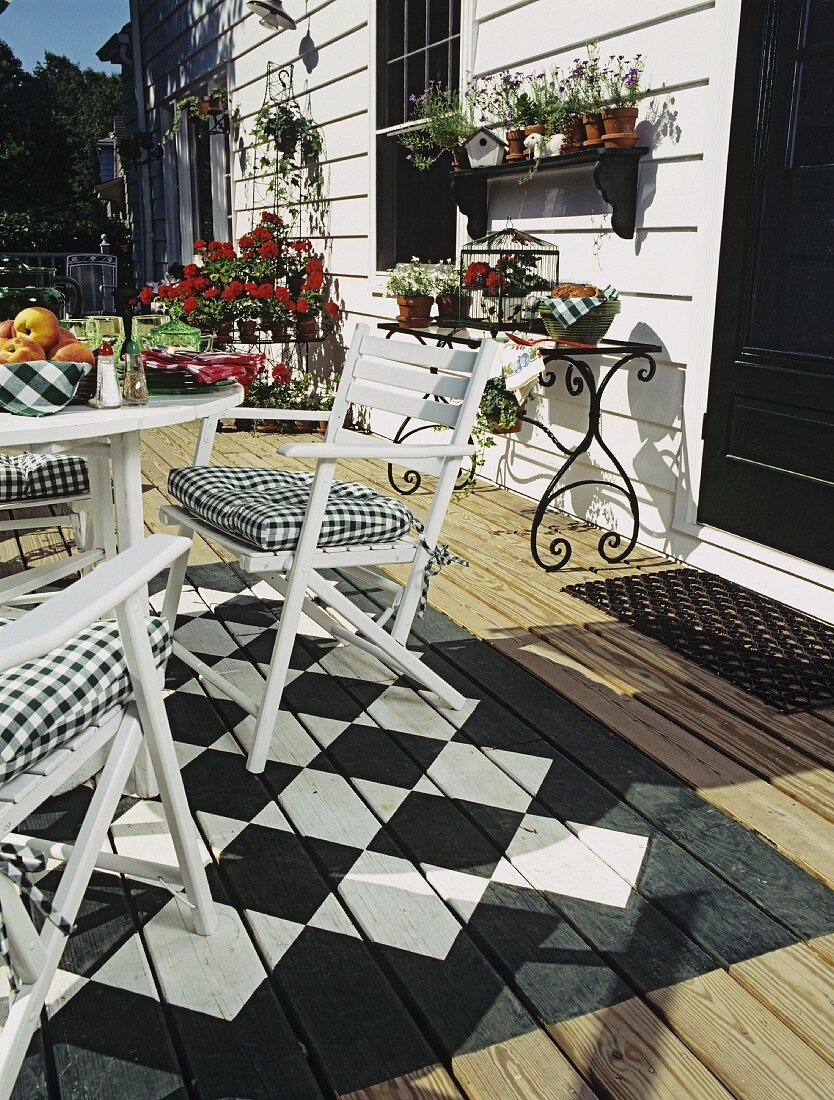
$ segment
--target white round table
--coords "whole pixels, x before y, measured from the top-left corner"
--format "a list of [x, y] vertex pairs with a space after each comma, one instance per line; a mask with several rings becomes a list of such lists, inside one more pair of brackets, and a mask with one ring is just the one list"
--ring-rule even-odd
[[[140, 441], [142, 431], [197, 420], [204, 421], [223, 416], [239, 404], [243, 397], [243, 390], [238, 384], [219, 387], [214, 393], [184, 396], [151, 396], [146, 406], [123, 406], [114, 410], [96, 409], [90, 406], [70, 406], [50, 416], [35, 418], [0, 412], [0, 447], [34, 447], [45, 451], [53, 444], [83, 443], [109, 441], [111, 457], [118, 543], [120, 549], [126, 549], [144, 538]], [[203, 447], [205, 437], [202, 431], [197, 454]], [[208, 454], [200, 454], [201, 462], [208, 459]]]

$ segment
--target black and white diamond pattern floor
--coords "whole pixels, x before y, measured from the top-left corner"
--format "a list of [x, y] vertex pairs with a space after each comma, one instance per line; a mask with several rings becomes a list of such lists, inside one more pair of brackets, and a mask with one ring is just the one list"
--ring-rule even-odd
[[[80, 1095], [104, 1072], [111, 1090], [90, 1095], [291, 1097], [349, 1094], [436, 1068], [432, 1096], [460, 1095], [443, 1068], [534, 1034], [541, 1042], [535, 1055], [557, 1075], [575, 1074], [558, 1045], [542, 1030], [796, 940], [811, 902], [821, 929], [834, 930], [834, 904], [821, 885], [715, 812], [634, 750], [627, 749], [635, 789], [654, 785], [670, 816], [703, 815], [717, 838], [725, 822], [753, 843], [763, 874], [736, 888], [719, 867], [722, 851], [694, 853], [560, 751], [555, 742], [503, 704], [504, 681], [478, 684], [437, 651], [429, 657], [468, 697], [463, 712], [448, 711], [356, 649], [335, 645], [307, 621], [292, 659], [292, 675], [263, 778], [244, 769], [253, 722], [237, 705], [202, 687], [179, 661], [170, 662], [167, 704], [190, 804], [200, 828], [221, 917], [219, 931], [207, 940], [187, 933], [181, 902], [161, 887], [122, 883], [116, 876], [97, 874], [52, 992], [42, 1038], [67, 1096]], [[193, 569], [181, 605], [176, 638], [254, 696], [261, 688], [281, 604], [264, 585], [249, 587], [229, 568]], [[125, 799], [112, 833], [117, 850], [165, 860], [171, 845], [154, 802]], [[39, 822], [58, 835], [89, 794], [86, 787], [54, 802]], [[777, 887], [788, 883], [798, 903], [772, 920], [756, 890], [773, 905], [764, 875]], [[579, 728], [590, 721], [554, 699], [543, 724]], [[27, 1067], [33, 1095], [52, 1095], [37, 1045]], [[530, 1095], [506, 1078], [489, 1096]], [[503, 674], [524, 687], [525, 674], [507, 663]]]

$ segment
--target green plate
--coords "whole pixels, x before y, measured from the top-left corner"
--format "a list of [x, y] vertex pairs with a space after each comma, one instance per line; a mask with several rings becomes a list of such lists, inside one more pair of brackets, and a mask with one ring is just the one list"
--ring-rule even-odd
[[198, 380], [190, 371], [163, 371], [152, 368], [146, 368], [146, 374], [149, 393], [159, 395], [187, 395], [212, 392], [217, 388], [236, 383], [234, 379], [222, 379], [212, 383], [205, 383]]

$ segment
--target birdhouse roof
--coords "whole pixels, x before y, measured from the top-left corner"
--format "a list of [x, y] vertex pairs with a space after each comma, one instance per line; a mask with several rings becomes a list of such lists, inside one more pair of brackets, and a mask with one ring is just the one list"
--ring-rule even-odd
[[469, 139], [463, 144], [467, 144], [480, 135], [485, 135], [493, 139], [496, 143], [506, 147], [506, 143], [490, 129], [482, 126], [475, 130]]

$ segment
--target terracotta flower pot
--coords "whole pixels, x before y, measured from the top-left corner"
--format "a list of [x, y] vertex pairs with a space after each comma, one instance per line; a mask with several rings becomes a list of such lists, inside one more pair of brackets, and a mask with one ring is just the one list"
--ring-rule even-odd
[[611, 134], [615, 135], [634, 132], [635, 126], [639, 111], [639, 107], [626, 106], [617, 108], [607, 108], [602, 111], [602, 116], [605, 135]]
[[634, 131], [615, 134], [605, 134], [603, 137], [603, 142], [606, 148], [629, 148], [636, 145], [639, 135]]
[[524, 141], [525, 133], [524, 129], [508, 129], [506, 132], [506, 137], [509, 148], [506, 159], [509, 161], [515, 161], [521, 159], [525, 159], [527, 151], [524, 146]]
[[241, 341], [245, 343], [255, 343], [258, 338], [258, 322], [254, 319], [248, 319], [238, 321], [238, 327]]
[[[269, 434], [277, 432], [279, 427], [279, 422], [272, 420], [265, 420], [256, 424], [256, 431], [263, 434]], [[251, 422], [243, 421], [243, 423], [249, 423]]]
[[215, 329], [213, 335], [213, 344], [215, 348], [221, 348], [227, 346], [233, 339], [233, 322], [229, 321], [225, 321]]
[[296, 335], [298, 340], [303, 341], [314, 340], [318, 334], [318, 323], [316, 317], [304, 317], [296, 319]]
[[201, 115], [218, 115], [223, 113], [223, 102], [221, 96], [203, 96], [200, 102], [199, 111]]
[[430, 314], [434, 299], [429, 296], [398, 296], [397, 299], [400, 309], [397, 319], [401, 328], [421, 328], [428, 327], [430, 323]]
[[[532, 124], [525, 126], [524, 131], [525, 138], [533, 134], [539, 134], [544, 135], [545, 131], [545, 128], [543, 124]], [[532, 158], [532, 149], [525, 148], [525, 154], [528, 158]]]
[[269, 329], [272, 341], [277, 343], [282, 342], [287, 340], [289, 335], [289, 330], [286, 324], [277, 324], [273, 323], [269, 325]]
[[585, 138], [585, 129], [582, 120], [579, 116], [570, 116], [565, 118], [564, 123], [564, 132], [565, 136], [562, 148], [562, 152], [574, 152], [582, 148]]
[[[439, 324], [444, 324], [462, 315], [461, 314], [457, 295], [449, 294], [444, 294], [436, 297], [435, 300], [437, 307], [437, 320]], [[462, 300], [460, 306], [464, 304]]]
[[468, 152], [464, 144], [460, 144], [451, 149], [452, 169], [457, 171], [470, 168], [470, 162]]
[[516, 434], [520, 432], [523, 426], [523, 422], [520, 418], [525, 414], [526, 406], [519, 406], [516, 422], [510, 428], [505, 428], [500, 426], [497, 421], [489, 420], [489, 433], [496, 435], [505, 435]]
[[602, 116], [597, 112], [582, 115], [582, 121], [584, 125], [586, 136], [585, 145], [597, 144], [601, 141], [604, 130]]

